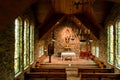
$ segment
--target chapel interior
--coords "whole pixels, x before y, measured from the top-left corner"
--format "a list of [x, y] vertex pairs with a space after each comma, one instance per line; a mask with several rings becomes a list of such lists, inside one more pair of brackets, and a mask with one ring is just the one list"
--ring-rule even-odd
[[5, 0], [1, 0], [0, 3], [0, 61], [0, 80], [120, 80], [120, 0], [8, 0], [10, 1]]

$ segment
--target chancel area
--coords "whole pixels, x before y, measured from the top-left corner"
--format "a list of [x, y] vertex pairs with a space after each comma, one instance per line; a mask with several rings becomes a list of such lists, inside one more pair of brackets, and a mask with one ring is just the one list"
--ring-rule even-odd
[[120, 80], [120, 0], [11, 0], [7, 1], [5, 0], [1, 0], [0, 3], [0, 80]]

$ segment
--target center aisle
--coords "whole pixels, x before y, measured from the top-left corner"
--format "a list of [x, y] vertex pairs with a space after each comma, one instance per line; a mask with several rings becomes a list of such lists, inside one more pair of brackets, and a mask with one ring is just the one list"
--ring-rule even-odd
[[67, 80], [80, 80], [80, 77], [78, 75], [78, 68], [66, 68]]

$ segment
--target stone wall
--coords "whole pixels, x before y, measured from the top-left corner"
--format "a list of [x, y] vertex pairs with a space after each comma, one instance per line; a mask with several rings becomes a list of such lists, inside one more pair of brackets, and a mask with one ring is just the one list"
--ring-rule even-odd
[[[14, 78], [14, 58], [15, 44], [14, 46], [15, 42], [15, 28], [14, 21], [11, 21], [11, 24], [8, 25], [4, 31], [0, 33], [0, 80], [14, 80], [15, 76]], [[34, 22], [34, 18], [30, 9], [28, 9], [22, 16], [21, 14], [22, 19], [25, 19], [27, 17]], [[35, 38], [35, 44], [36, 44], [39, 38], [38, 37], [38, 31], [36, 30], [39, 30], [35, 28], [35, 35], [36, 33]], [[22, 73], [19, 77], [18, 75], [18, 79], [20, 80], [23, 80], [24, 77]], [[5, 26], [0, 26], [3, 27]]]
[[[108, 56], [107, 53], [108, 55], [107, 50], [107, 33], [106, 26], [103, 27], [105, 27], [102, 31], [101, 29], [100, 39], [100, 43], [99, 41], [100, 45], [99, 43], [100, 51], [100, 58], [98, 58], [102, 60], [100, 61], [103, 61], [107, 66], [108, 67], [110, 68], [115, 66], [110, 66], [112, 65], [108, 64], [107, 59]], [[116, 19], [119, 15], [120, 17], [120, 4], [115, 4], [107, 18], [105, 22], [105, 26], [109, 21], [113, 21], [111, 22], [115, 21], [115, 17]], [[115, 72], [120, 72], [120, 70], [117, 68], [115, 68]], [[104, 36], [103, 37], [103, 35], [104, 35]]]
[[[76, 53], [77, 54], [81, 53], [80, 52], [80, 43], [79, 39], [76, 35], [76, 33], [71, 30], [73, 27], [75, 28], [73, 29], [78, 29], [74, 26], [72, 26], [61, 25], [57, 27], [54, 32], [55, 32], [55, 41], [56, 39], [54, 46], [55, 44], [55, 50], [54, 50], [56, 55], [62, 52], [67, 51], [71, 51]], [[68, 36], [72, 35], [68, 42], [68, 44], [66, 38]], [[69, 29], [70, 33], [66, 33], [68, 32], [65, 30]]]
[[[61, 51], [62, 52], [69, 51], [75, 52], [79, 57], [80, 52], [82, 51], [90, 51], [90, 47], [88, 47], [88, 50], [87, 50], [87, 46], [85, 42], [80, 42], [80, 39], [82, 39], [77, 32], [79, 31], [79, 29], [73, 22], [65, 21], [63, 22], [57, 26], [56, 27], [54, 30], [54, 31], [53, 31], [49, 34], [45, 40], [45, 45], [47, 46], [51, 41], [52, 43], [52, 33], [54, 32], [54, 36], [55, 40], [54, 45], [54, 56], [60, 56]], [[66, 37], [70, 37], [68, 42], [66, 39]]]
[[[14, 25], [12, 24], [10, 24], [4, 31], [0, 33], [0, 80], [13, 80], [14, 78], [14, 45], [15, 41], [14, 36]], [[3, 27], [5, 26], [0, 26]]]

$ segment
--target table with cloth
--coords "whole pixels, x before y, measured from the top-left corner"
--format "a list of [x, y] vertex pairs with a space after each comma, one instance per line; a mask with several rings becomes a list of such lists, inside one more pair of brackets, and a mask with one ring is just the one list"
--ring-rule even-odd
[[76, 53], [74, 52], [62, 52], [61, 55], [61, 60], [66, 59], [67, 59], [67, 58], [72, 60], [75, 56], [76, 58]]

